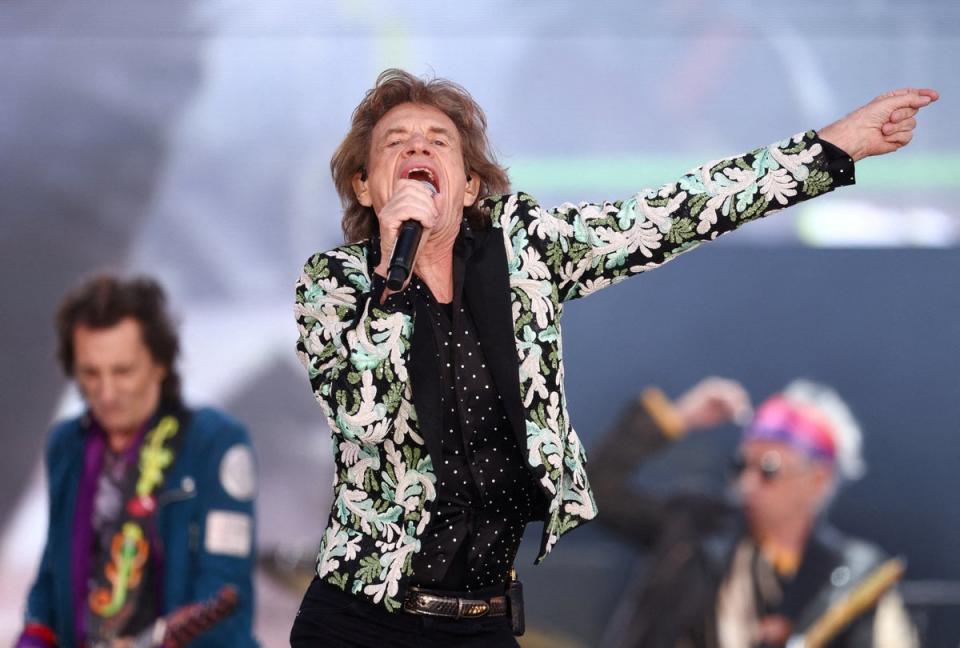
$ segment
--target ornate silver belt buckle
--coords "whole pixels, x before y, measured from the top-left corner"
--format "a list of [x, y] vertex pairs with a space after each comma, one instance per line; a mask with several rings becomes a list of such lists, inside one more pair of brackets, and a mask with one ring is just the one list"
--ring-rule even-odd
[[488, 614], [490, 610], [490, 603], [480, 600], [468, 600], [457, 598], [457, 620], [464, 617], [471, 618], [475, 618], [484, 616]]

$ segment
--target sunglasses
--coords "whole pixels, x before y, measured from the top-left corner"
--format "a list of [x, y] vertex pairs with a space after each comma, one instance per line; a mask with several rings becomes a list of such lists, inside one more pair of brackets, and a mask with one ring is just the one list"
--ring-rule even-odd
[[763, 482], [768, 483], [774, 481], [783, 474], [783, 468], [781, 454], [775, 451], [769, 451], [762, 454], [759, 461], [748, 461], [743, 455], [739, 454], [735, 455], [731, 460], [730, 465], [730, 473], [732, 478], [736, 479], [740, 478], [745, 471], [749, 469], [756, 470]]

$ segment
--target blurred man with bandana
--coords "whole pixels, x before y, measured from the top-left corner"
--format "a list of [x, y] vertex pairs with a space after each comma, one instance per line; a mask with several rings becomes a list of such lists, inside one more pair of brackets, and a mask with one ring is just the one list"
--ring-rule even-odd
[[240, 424], [212, 408], [190, 410], [182, 403], [176, 362], [180, 343], [161, 286], [148, 277], [125, 280], [103, 275], [84, 283], [62, 301], [57, 318], [59, 357], [66, 375], [74, 379], [88, 409], [82, 416], [57, 423], [50, 434], [45, 457], [49, 492], [49, 526], [40, 568], [27, 600], [25, 627], [16, 648], [84, 647], [139, 648], [146, 646], [256, 646], [252, 634], [255, 465], [248, 434]]
[[[846, 405], [831, 388], [799, 380], [761, 404], [752, 418], [748, 393], [735, 381], [709, 377], [672, 403], [659, 389], [646, 389], [592, 454], [590, 472], [603, 523], [653, 552], [655, 557], [642, 583], [637, 583], [608, 630], [608, 645], [636, 648], [752, 648], [756, 647], [911, 648], [917, 639], [894, 586], [904, 567], [871, 544], [842, 534], [825, 522], [822, 514], [841, 482], [858, 478], [863, 472], [860, 429]], [[747, 419], [733, 467], [736, 504], [705, 495], [687, 494], [661, 498], [640, 491], [631, 484], [631, 475], [642, 461], [690, 431]]]

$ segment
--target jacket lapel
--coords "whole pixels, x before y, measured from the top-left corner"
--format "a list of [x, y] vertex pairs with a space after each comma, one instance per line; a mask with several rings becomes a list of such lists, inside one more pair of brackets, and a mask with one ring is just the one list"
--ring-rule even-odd
[[498, 229], [474, 230], [474, 249], [467, 262], [464, 294], [477, 328], [477, 334], [496, 387], [501, 398], [505, 412], [524, 455], [526, 455], [526, 427], [519, 380], [519, 368], [511, 305], [511, 299], [506, 252]]
[[429, 321], [429, 314], [420, 300], [415, 300], [416, 306], [413, 321], [413, 330], [409, 360], [409, 366], [413, 405], [417, 415], [418, 427], [434, 466], [438, 465], [441, 460], [441, 427], [442, 423], [440, 377], [435, 359], [437, 354], [436, 345]]
[[834, 546], [831, 530], [822, 526], [813, 532], [808, 541], [798, 570], [794, 577], [785, 584], [783, 590], [783, 599], [778, 607], [777, 612], [796, 622], [811, 617], [815, 619], [829, 604], [829, 593], [833, 588], [831, 581], [831, 572], [842, 563], [842, 557], [838, 547]]

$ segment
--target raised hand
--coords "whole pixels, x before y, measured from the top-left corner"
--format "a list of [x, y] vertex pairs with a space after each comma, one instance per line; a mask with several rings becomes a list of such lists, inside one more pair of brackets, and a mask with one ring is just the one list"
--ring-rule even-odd
[[674, 401], [675, 408], [687, 430], [710, 427], [733, 421], [742, 421], [751, 415], [750, 398], [743, 386], [734, 380], [711, 377], [701, 381]]
[[841, 148], [856, 161], [870, 156], [886, 154], [897, 150], [910, 142], [917, 124], [916, 117], [919, 110], [939, 99], [939, 93], [932, 89], [903, 88], [878, 96], [870, 102], [819, 131], [820, 138]]

